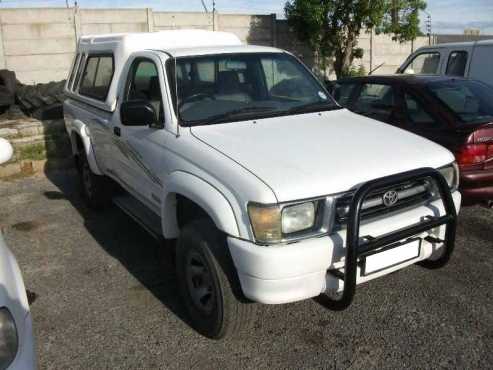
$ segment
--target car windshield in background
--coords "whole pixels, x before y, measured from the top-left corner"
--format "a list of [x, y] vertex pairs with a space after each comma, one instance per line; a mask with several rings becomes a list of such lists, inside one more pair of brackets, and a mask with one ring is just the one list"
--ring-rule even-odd
[[479, 82], [463, 80], [451, 80], [449, 81], [433, 82], [428, 84], [428, 89], [452, 111], [463, 123], [469, 124], [493, 122], [493, 88]]
[[319, 82], [309, 73], [303, 65], [294, 58], [284, 53], [243, 53], [239, 54], [226, 54], [176, 58], [176, 77], [174, 72], [175, 62], [171, 59], [167, 66], [168, 79], [172, 82], [177, 81], [177, 86], [172, 88], [173, 99], [182, 125], [189, 126], [254, 119], [292, 114], [338, 109], [339, 107], [326, 92]]

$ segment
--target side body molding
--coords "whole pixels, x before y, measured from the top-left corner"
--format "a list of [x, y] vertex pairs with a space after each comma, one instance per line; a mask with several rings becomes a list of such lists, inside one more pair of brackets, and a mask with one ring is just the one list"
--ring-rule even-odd
[[181, 195], [191, 200], [201, 207], [212, 219], [218, 229], [231, 236], [239, 237], [239, 231], [235, 215], [231, 205], [225, 196], [215, 187], [201, 178], [187, 172], [177, 171], [171, 174], [165, 186], [165, 193], [163, 197], [162, 215], [162, 223], [163, 233], [166, 238], [177, 238], [179, 234], [179, 230], [176, 215], [176, 194]]

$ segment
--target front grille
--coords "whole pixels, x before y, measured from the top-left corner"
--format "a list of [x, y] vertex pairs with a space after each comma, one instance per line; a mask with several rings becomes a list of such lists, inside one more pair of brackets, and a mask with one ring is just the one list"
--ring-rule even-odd
[[[433, 194], [431, 183], [429, 180], [421, 180], [417, 181], [412, 181], [394, 185], [394, 186], [375, 190], [369, 194], [362, 207], [361, 220], [377, 217], [404, 208], [421, 205], [432, 198]], [[336, 200], [335, 209], [336, 207], [335, 224], [338, 226], [344, 226], [347, 222], [350, 207], [354, 193], [347, 193]], [[398, 195], [397, 202], [389, 207], [385, 205], [383, 199], [384, 194], [391, 190], [396, 191]]]

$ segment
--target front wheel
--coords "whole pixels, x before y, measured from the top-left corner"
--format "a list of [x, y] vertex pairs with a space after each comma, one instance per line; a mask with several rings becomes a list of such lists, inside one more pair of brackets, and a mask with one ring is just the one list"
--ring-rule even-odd
[[246, 300], [243, 296], [225, 238], [210, 220], [198, 220], [192, 222], [184, 227], [178, 240], [176, 254], [176, 265], [181, 293], [193, 327], [200, 333], [207, 337], [214, 339], [219, 339], [233, 334], [237, 335], [251, 327], [255, 320], [256, 308], [255, 304]]

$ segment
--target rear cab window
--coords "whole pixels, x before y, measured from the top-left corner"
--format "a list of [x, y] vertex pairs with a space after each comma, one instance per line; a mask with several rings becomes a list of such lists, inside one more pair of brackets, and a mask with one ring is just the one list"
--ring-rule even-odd
[[446, 75], [462, 77], [465, 76], [465, 72], [468, 59], [468, 51], [452, 51], [449, 56], [446, 71]]
[[415, 56], [408, 64], [405, 68], [403, 72], [405, 74], [418, 74], [435, 75], [439, 74], [440, 58], [440, 53], [435, 51], [431, 52], [423, 52]]
[[113, 55], [109, 54], [104, 54], [102, 55], [89, 55], [87, 59], [80, 83], [79, 90], [79, 94], [85, 96], [102, 101], [106, 100], [107, 95], [113, 78], [114, 70], [114, 62]]

